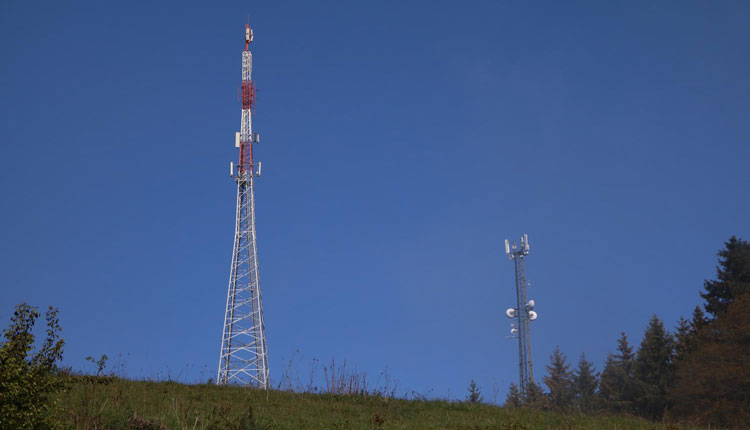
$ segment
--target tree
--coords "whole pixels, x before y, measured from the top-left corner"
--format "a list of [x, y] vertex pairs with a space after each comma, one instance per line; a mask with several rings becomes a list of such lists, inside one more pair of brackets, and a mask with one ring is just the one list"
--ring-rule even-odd
[[626, 334], [622, 331], [621, 336], [618, 340], [617, 353], [608, 355], [605, 365], [600, 376], [600, 380], [598, 396], [600, 406], [608, 411], [619, 413], [624, 412], [629, 413], [633, 411], [633, 403], [635, 396], [634, 369], [634, 359], [633, 348], [629, 345]]
[[473, 379], [470, 382], [468, 389], [469, 393], [467, 396], [467, 401], [473, 404], [478, 403], [482, 400], [480, 391], [477, 385]]
[[691, 327], [694, 332], [698, 332], [707, 324], [707, 320], [704, 313], [700, 307], [701, 306], [696, 306], [694, 309], [691, 322]]
[[674, 339], [675, 337], [675, 345], [674, 358], [675, 362], [683, 360], [687, 355], [693, 343], [695, 334], [690, 322], [682, 317], [680, 317], [676, 329]]
[[717, 266], [717, 275], [715, 280], [705, 280], [704, 285], [705, 292], [700, 295], [705, 301], [705, 309], [714, 319], [725, 313], [730, 303], [738, 297], [750, 291], [750, 243], [733, 236], [725, 244], [725, 248], [718, 252], [719, 260], [719, 266]]
[[56, 364], [62, 357], [64, 342], [60, 337], [61, 330], [57, 316], [58, 310], [50, 307], [46, 314], [46, 339], [36, 352], [32, 353], [34, 338], [32, 331], [39, 314], [35, 307], [22, 303], [16, 307], [9, 326], [4, 332], [5, 340], [0, 343], [0, 406], [0, 429], [43, 429], [49, 427], [48, 418], [50, 406], [50, 395], [60, 388], [59, 379], [55, 377]]
[[522, 404], [522, 400], [519, 388], [515, 383], [511, 382], [504, 406], [509, 407], [520, 407]]
[[675, 381], [668, 394], [669, 399], [673, 405], [672, 412], [677, 417], [688, 418], [696, 424], [705, 427], [719, 427], [746, 428], [750, 418], [750, 403], [747, 398], [750, 391], [750, 374], [747, 363], [750, 356], [750, 294], [745, 294], [730, 303], [721, 318], [710, 323], [710, 330], [703, 330], [699, 336], [697, 347], [677, 366]]
[[621, 391], [622, 386], [618, 385], [618, 381], [622, 380], [622, 373], [614, 354], [609, 353], [606, 359], [600, 376], [599, 389], [597, 396], [597, 403], [600, 408], [613, 412], [619, 412], [624, 409], [621, 405], [621, 400], [622, 396]]
[[543, 379], [544, 384], [548, 387], [549, 392], [548, 396], [550, 405], [553, 409], [564, 410], [572, 406], [573, 393], [572, 388], [572, 377], [569, 370], [570, 366], [564, 353], [560, 351], [559, 346], [557, 346], [550, 357], [550, 363], [546, 368], [548, 373]]
[[673, 366], [675, 368], [680, 366], [680, 363], [686, 361], [687, 357], [697, 348], [702, 333], [704, 333], [704, 328], [709, 324], [700, 306], [696, 306], [693, 312], [692, 319], [689, 321], [681, 317], [675, 330]]
[[598, 383], [597, 376], [593, 363], [585, 360], [585, 354], [581, 354], [577, 368], [573, 375], [573, 390], [574, 404], [579, 412], [592, 412]]
[[528, 386], [526, 391], [524, 400], [523, 402], [524, 406], [535, 409], [548, 409], [548, 399], [540, 385], [536, 384], [535, 382], [531, 381]]
[[667, 389], [671, 382], [672, 370], [671, 366], [674, 352], [674, 342], [672, 336], [665, 331], [662, 321], [654, 314], [650, 320], [638, 351], [635, 363], [635, 377], [638, 389], [635, 403], [636, 409], [641, 416], [652, 419], [661, 418], [666, 410], [667, 404], [666, 397]]
[[750, 419], [750, 402], [747, 395], [750, 391], [750, 374], [747, 370], [747, 362], [750, 355], [750, 269], [750, 243], [732, 236], [718, 253], [717, 279], [704, 281], [704, 291], [701, 295], [705, 302], [704, 306], [710, 317], [706, 317], [698, 306], [694, 311], [691, 324], [691, 333], [685, 348], [678, 342], [680, 354], [674, 366], [674, 381], [668, 391], [668, 399], [673, 405], [672, 412], [676, 417], [687, 418], [699, 425], [745, 428]]

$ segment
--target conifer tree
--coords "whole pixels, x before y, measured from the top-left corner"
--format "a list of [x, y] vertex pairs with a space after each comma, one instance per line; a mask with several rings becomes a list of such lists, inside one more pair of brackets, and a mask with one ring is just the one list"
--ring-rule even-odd
[[710, 335], [701, 334], [697, 345], [676, 368], [676, 381], [669, 390], [669, 398], [672, 404], [671, 412], [676, 416], [687, 419], [704, 427], [746, 429], [750, 418], [750, 404], [747, 397], [750, 392], [750, 372], [748, 372], [748, 357], [750, 357], [750, 293], [737, 298], [728, 306], [725, 314], [720, 318], [710, 323]]
[[617, 345], [617, 354], [609, 354], [604, 367], [600, 376], [600, 380], [598, 396], [600, 406], [612, 412], [625, 412], [629, 413], [633, 411], [633, 402], [635, 398], [635, 387], [633, 370], [634, 364], [633, 348], [629, 345], [626, 334], [623, 331]]
[[592, 411], [598, 383], [597, 376], [593, 363], [585, 360], [585, 354], [581, 354], [578, 366], [573, 376], [573, 386], [574, 404], [579, 412], [587, 413]]
[[681, 316], [676, 327], [675, 338], [675, 345], [674, 358], [675, 362], [685, 359], [695, 336], [691, 323]]
[[717, 279], [705, 281], [702, 295], [709, 318], [705, 316], [699, 307], [695, 308], [691, 323], [692, 333], [686, 351], [682, 353], [674, 368], [674, 382], [669, 389], [669, 399], [672, 404], [672, 413], [676, 416], [690, 419], [698, 424], [737, 428], [746, 428], [750, 418], [750, 404], [747, 393], [750, 393], [750, 374], [747, 363], [750, 356], [750, 270], [750, 243], [732, 236], [718, 253]]
[[705, 292], [700, 295], [705, 301], [705, 309], [714, 319], [725, 313], [729, 304], [736, 298], [750, 291], [750, 243], [733, 236], [725, 244], [725, 248], [718, 252], [719, 262], [717, 269], [717, 275], [715, 280], [705, 280], [704, 285]]
[[540, 385], [539, 385], [534, 382], [532, 380], [527, 388], [523, 404], [527, 407], [540, 410], [545, 409], [549, 407], [548, 399]]
[[515, 383], [511, 382], [504, 406], [508, 407], [512, 407], [516, 408], [522, 406], [522, 401], [520, 391], [518, 387]]
[[705, 315], [700, 306], [696, 306], [694, 309], [691, 322], [692, 329], [695, 333], [699, 331], [706, 325], [707, 321]]
[[560, 351], [559, 346], [557, 346], [550, 357], [550, 364], [546, 366], [547, 374], [543, 379], [544, 384], [548, 387], [549, 392], [548, 396], [550, 405], [553, 409], [562, 410], [569, 409], [572, 405], [573, 396], [572, 385], [572, 376], [569, 371], [570, 366], [564, 353]]
[[708, 322], [700, 306], [696, 306], [693, 312], [692, 319], [689, 321], [681, 317], [676, 328], [674, 339], [675, 343], [674, 360], [673, 367], [678, 366], [680, 362], [684, 362], [690, 353], [696, 349], [700, 339], [701, 333]]
[[673, 353], [674, 353], [674, 342], [672, 336], [665, 330], [662, 321], [654, 314], [648, 324], [635, 361], [635, 377], [638, 389], [635, 403], [637, 412], [642, 416], [652, 419], [662, 418], [667, 406], [667, 389], [671, 382]]
[[597, 404], [599, 408], [613, 412], [618, 412], [622, 409], [619, 401], [621, 397], [621, 385], [617, 385], [620, 379], [620, 370], [616, 358], [612, 353], [608, 353], [600, 376], [599, 389], [597, 396]]
[[470, 382], [468, 389], [469, 393], [467, 396], [467, 401], [472, 404], [476, 403], [480, 403], [482, 399], [480, 391], [475, 381], [472, 379]]

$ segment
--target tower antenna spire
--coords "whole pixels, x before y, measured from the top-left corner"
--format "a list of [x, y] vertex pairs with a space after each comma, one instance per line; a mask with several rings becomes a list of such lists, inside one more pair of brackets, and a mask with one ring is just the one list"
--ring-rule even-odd
[[265, 330], [263, 317], [256, 234], [254, 188], [254, 178], [260, 176], [261, 162], [255, 163], [253, 157], [253, 145], [260, 142], [259, 135], [252, 132], [252, 113], [255, 102], [255, 88], [251, 79], [252, 65], [252, 56], [248, 47], [254, 38], [249, 23], [245, 28], [245, 49], [242, 53], [242, 76], [241, 93], [242, 117], [240, 131], [235, 134], [235, 147], [239, 149], [239, 157], [238, 164], [230, 163], [230, 173], [237, 184], [237, 199], [234, 243], [221, 346], [216, 384], [253, 385], [269, 389], [269, 372]]

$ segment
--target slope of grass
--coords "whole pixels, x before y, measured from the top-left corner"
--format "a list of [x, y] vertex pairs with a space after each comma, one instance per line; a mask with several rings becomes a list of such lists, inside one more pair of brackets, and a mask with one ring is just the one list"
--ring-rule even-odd
[[567, 415], [459, 402], [403, 400], [376, 396], [346, 396], [284, 392], [272, 390], [268, 392], [238, 387], [222, 387], [211, 385], [188, 385], [171, 382], [130, 381], [114, 378], [75, 378], [67, 390], [57, 397], [57, 419], [65, 428], [86, 429], [228, 429], [365, 429], [369, 430], [402, 429], [496, 429], [519, 430], [523, 429], [664, 430], [664, 425], [623, 417], [599, 417], [580, 415]]

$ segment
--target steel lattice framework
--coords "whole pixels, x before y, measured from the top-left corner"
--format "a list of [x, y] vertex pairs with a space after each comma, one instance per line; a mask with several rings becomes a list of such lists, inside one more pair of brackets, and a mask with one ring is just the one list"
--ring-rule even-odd
[[259, 135], [253, 133], [251, 123], [255, 100], [255, 89], [251, 79], [252, 57], [249, 46], [253, 39], [252, 29], [248, 25], [245, 29], [245, 49], [242, 54], [242, 84], [241, 89], [242, 119], [240, 132], [236, 133], [235, 146], [239, 148], [239, 162], [235, 168], [234, 163], [230, 163], [230, 173], [237, 183], [237, 201], [234, 243], [224, 322], [221, 349], [216, 384], [252, 385], [267, 389], [269, 385], [269, 375], [267, 349], [263, 316], [258, 260], [255, 219], [254, 178], [260, 175], [260, 161], [255, 166], [253, 158], [253, 143], [259, 143]]
[[527, 300], [527, 284], [525, 272], [525, 258], [529, 253], [528, 235], [522, 235], [519, 245], [505, 241], [506, 253], [514, 262], [515, 272], [516, 308], [506, 309], [506, 315], [515, 320], [511, 333], [518, 338], [519, 368], [519, 387], [521, 398], [525, 400], [528, 387], [533, 381], [533, 368], [531, 356], [530, 335], [530, 322], [538, 317], [534, 310], [534, 300]]

